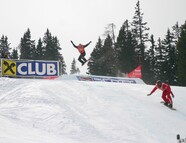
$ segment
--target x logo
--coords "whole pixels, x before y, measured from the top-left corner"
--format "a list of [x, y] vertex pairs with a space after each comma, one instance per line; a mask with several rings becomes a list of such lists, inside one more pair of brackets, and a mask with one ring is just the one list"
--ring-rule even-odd
[[13, 67], [17, 66], [16, 65], [15, 63], [10, 63], [6, 61], [3, 61], [3, 65], [4, 64], [6, 68], [4, 70], [4, 74], [5, 74], [9, 71], [13, 74], [15, 74], [15, 70], [14, 72]]

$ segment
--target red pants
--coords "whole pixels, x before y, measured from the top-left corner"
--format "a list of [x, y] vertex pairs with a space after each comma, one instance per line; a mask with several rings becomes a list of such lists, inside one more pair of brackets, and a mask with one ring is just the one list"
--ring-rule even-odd
[[164, 91], [163, 91], [162, 95], [162, 99], [167, 103], [172, 104], [172, 102], [173, 104], [172, 99], [170, 95], [170, 92], [166, 90]]

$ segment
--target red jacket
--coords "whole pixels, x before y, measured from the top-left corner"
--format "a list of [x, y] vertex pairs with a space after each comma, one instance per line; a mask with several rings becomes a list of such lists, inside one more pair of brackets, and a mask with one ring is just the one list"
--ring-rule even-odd
[[88, 46], [91, 42], [91, 41], [85, 45], [79, 44], [77, 47], [73, 42], [72, 40], [71, 42], [75, 48], [77, 48], [80, 53], [83, 54], [81, 53], [85, 53], [85, 52], [84, 48]]
[[165, 83], [162, 83], [162, 86], [159, 88], [157, 84], [156, 85], [153, 90], [152, 90], [150, 94], [154, 93], [157, 89], [159, 89], [163, 91], [167, 91], [168, 93], [173, 94], [169, 85]]
[[77, 48], [80, 53], [84, 53], [85, 52], [84, 48], [86, 48], [82, 45], [80, 43], [77, 47]]

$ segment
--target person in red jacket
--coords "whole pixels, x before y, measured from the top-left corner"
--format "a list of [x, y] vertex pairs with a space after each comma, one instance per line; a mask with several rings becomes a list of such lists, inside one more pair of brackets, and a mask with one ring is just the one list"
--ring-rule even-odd
[[163, 103], [171, 108], [173, 107], [173, 103], [172, 99], [170, 95], [171, 94], [174, 99], [174, 95], [172, 91], [171, 90], [170, 85], [169, 85], [165, 83], [162, 83], [159, 79], [156, 83], [155, 87], [153, 89], [150, 94], [146, 94], [149, 96], [154, 93], [157, 89], [159, 89], [163, 91], [162, 95], [162, 99], [163, 99], [165, 103]]
[[83, 65], [86, 63], [87, 59], [85, 57], [86, 54], [84, 48], [85, 50], [85, 46], [86, 48], [91, 42], [91, 41], [85, 45], [80, 44], [77, 46], [72, 42], [74, 41], [71, 41], [72, 45], [76, 48], [77, 48], [80, 53], [80, 57], [79, 55], [78, 59], [82, 64]]

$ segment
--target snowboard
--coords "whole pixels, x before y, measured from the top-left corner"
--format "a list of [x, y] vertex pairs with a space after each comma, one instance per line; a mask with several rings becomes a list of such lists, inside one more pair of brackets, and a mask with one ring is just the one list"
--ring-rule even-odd
[[177, 110], [175, 108], [171, 108], [167, 105], [163, 104], [166, 102], [162, 101], [159, 103], [161, 103], [165, 106], [172, 110]]
[[83, 66], [87, 63], [89, 62], [93, 62], [94, 61], [90, 58], [88, 59], [87, 60], [82, 66]]

